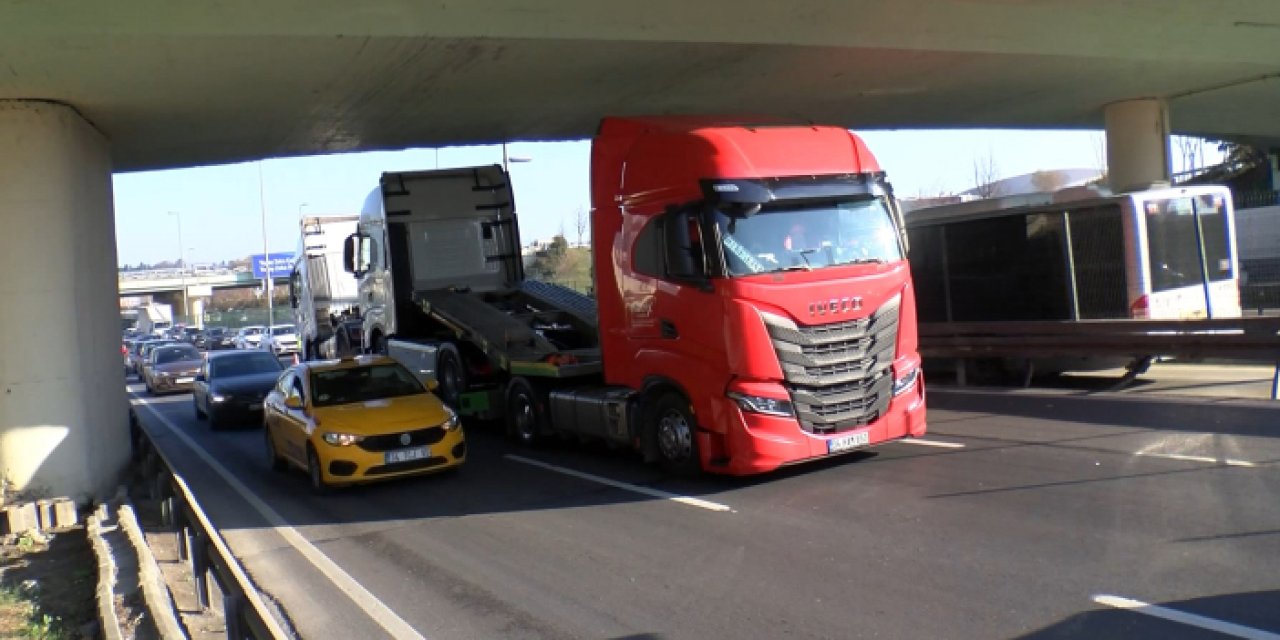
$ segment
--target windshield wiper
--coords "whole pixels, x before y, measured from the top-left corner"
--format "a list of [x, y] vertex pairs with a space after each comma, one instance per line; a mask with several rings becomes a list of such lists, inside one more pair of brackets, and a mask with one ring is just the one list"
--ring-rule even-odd
[[808, 258], [809, 254], [817, 252], [819, 250], [816, 248], [811, 248], [809, 249], [803, 249], [798, 252], [800, 256], [804, 262], [804, 266], [805, 270], [810, 271], [812, 270], [812, 266]]

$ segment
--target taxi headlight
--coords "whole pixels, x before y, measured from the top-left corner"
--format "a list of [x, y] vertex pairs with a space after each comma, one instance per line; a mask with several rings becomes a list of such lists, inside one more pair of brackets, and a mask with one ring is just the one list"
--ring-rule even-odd
[[364, 436], [354, 434], [334, 432], [325, 432], [322, 437], [325, 442], [334, 446], [350, 446], [358, 443], [364, 439]]
[[459, 417], [455, 411], [450, 408], [446, 407], [447, 417], [441, 426], [447, 431], [453, 431], [459, 429], [461, 426], [461, 422]]
[[230, 399], [230, 396], [218, 393], [210, 394], [210, 400], [215, 403], [219, 403], [224, 402]]

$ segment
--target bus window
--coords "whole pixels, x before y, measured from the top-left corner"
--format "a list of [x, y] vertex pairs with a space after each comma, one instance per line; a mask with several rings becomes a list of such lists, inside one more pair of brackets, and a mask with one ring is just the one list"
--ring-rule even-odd
[[[1151, 279], [1151, 291], [1156, 293], [1203, 284], [1196, 226], [1195, 198], [1182, 197], [1150, 200], [1144, 203], [1147, 230], [1148, 256]], [[1226, 258], [1228, 266], [1226, 277], [1230, 278], [1229, 257], [1225, 241], [1225, 223], [1220, 214], [1203, 222], [1206, 229], [1212, 224], [1217, 227], [1217, 234], [1205, 234], [1205, 250], [1212, 277], [1221, 259]]]

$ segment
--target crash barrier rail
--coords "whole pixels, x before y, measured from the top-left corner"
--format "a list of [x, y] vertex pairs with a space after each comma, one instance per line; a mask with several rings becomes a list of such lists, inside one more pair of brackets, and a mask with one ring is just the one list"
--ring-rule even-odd
[[1243, 318], [1168, 321], [1157, 320], [1006, 321], [978, 322], [922, 323], [919, 327], [920, 352], [924, 358], [954, 358], [960, 361], [958, 383], [964, 384], [965, 361], [976, 359], [995, 358], [1027, 359], [1026, 380], [1028, 384], [1032, 373], [1029, 359], [1055, 357], [1128, 357], [1136, 361], [1122, 383], [1128, 383], [1145, 368], [1141, 363], [1154, 356], [1168, 356], [1193, 359], [1201, 358], [1275, 362], [1271, 394], [1272, 399], [1280, 398], [1280, 317], [1250, 317]]
[[179, 557], [188, 564], [192, 577], [197, 604], [203, 612], [209, 610], [212, 587], [216, 585], [222, 596], [227, 640], [287, 640], [291, 637], [281, 625], [216, 528], [202, 509], [184, 478], [176, 472], [170, 460], [151, 440], [151, 435], [138, 417], [135, 409], [130, 408], [130, 416], [133, 451], [152, 498], [160, 501], [162, 523], [177, 535]]

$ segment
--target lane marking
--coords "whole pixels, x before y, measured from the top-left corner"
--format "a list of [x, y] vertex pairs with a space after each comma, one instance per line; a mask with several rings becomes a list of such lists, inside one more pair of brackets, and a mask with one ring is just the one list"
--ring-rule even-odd
[[619, 481], [572, 469], [567, 468], [512, 454], [506, 454], [504, 458], [517, 462], [541, 468], [596, 483], [648, 496], [672, 501], [687, 505], [718, 512], [734, 512], [732, 508], [726, 505], [692, 497], [680, 495], [651, 488]]
[[1097, 594], [1091, 599], [1098, 604], [1131, 611], [1232, 636], [1249, 640], [1280, 640], [1280, 634], [1266, 631], [1185, 612], [1124, 597], [1102, 594]]
[[958, 449], [967, 447], [964, 443], [949, 442], [917, 438], [906, 438], [893, 441], [897, 443], [953, 449]]
[[137, 404], [146, 408], [160, 423], [189, 448], [214, 471], [270, 524], [270, 528], [282, 537], [347, 596], [376, 623], [394, 638], [410, 640], [426, 640], [424, 637], [304, 537], [279, 514], [254, 493], [202, 447], [145, 399], [130, 391], [137, 400]]
[[1252, 467], [1257, 466], [1252, 462], [1235, 459], [1220, 459], [1208, 456], [1201, 456], [1167, 453], [1141, 452], [1136, 452], [1134, 455], [1150, 457], [1156, 457], [1184, 461], [1202, 462], [1216, 464], [1224, 464], [1229, 466]]

